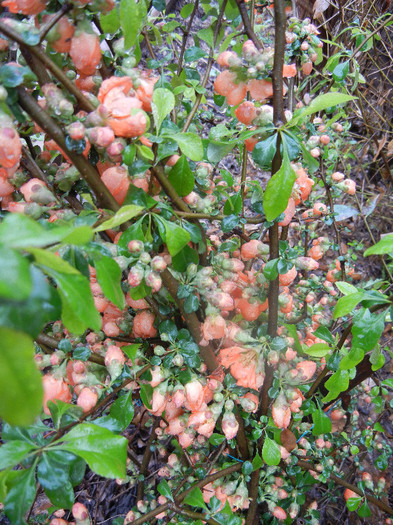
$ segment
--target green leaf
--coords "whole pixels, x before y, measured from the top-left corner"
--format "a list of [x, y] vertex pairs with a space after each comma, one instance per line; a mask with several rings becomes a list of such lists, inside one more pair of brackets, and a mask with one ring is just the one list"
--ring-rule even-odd
[[214, 34], [213, 29], [211, 26], [206, 28], [201, 29], [196, 33], [198, 37], [204, 41], [208, 44], [210, 48], [214, 48]]
[[292, 126], [296, 124], [300, 121], [303, 121], [306, 116], [319, 112], [343, 103], [356, 99], [356, 97], [341, 93], [337, 92], [330, 92], [325, 94], [318, 96], [312, 100], [310, 104], [306, 107], [301, 109], [300, 112], [295, 112], [294, 117], [288, 124]]
[[136, 344], [133, 344], [125, 346], [122, 347], [122, 351], [131, 359], [134, 364], [135, 364], [135, 360], [137, 355], [138, 349], [139, 349], [141, 345], [138, 343], [134, 343]]
[[207, 148], [207, 160], [215, 165], [219, 162], [233, 150], [236, 144], [231, 142], [225, 142], [209, 141]]
[[174, 501], [172, 493], [167, 481], [164, 479], [158, 484], [157, 488], [158, 492], [165, 497], [171, 501]]
[[36, 262], [46, 268], [49, 268], [64, 274], [69, 274], [80, 275], [80, 272], [76, 268], [72, 266], [66, 261], [57, 255], [47, 250], [42, 249], [38, 248], [31, 248], [28, 250], [35, 258]]
[[190, 3], [183, 6], [180, 12], [181, 17], [184, 19], [188, 18], [191, 14], [194, 8], [194, 3]]
[[285, 148], [283, 150], [283, 159], [280, 169], [270, 178], [265, 191], [263, 202], [263, 206], [267, 220], [272, 221], [278, 217], [287, 207], [289, 198], [292, 192], [293, 185], [296, 179], [295, 173], [291, 165]]
[[327, 403], [328, 402], [333, 400], [337, 398], [340, 393], [346, 391], [349, 385], [349, 374], [348, 370], [337, 370], [333, 375], [329, 377], [325, 384], [325, 388], [330, 392], [323, 398], [323, 402]]
[[337, 65], [332, 72], [333, 79], [337, 82], [341, 82], [345, 79], [348, 74], [349, 70], [349, 63], [350, 61], [348, 60]]
[[99, 232], [115, 228], [120, 225], [128, 221], [142, 212], [144, 209], [143, 207], [131, 204], [132, 205], [126, 205], [121, 207], [119, 211], [115, 213], [115, 214], [112, 218], [98, 226], [94, 231]]
[[256, 454], [252, 461], [253, 472], [254, 471], [260, 469], [263, 465], [263, 461], [259, 453], [257, 451]]
[[90, 423], [82, 423], [75, 427], [61, 438], [62, 444], [57, 446], [58, 449], [66, 450], [84, 459], [88, 464], [92, 471], [101, 476], [109, 478], [125, 478], [126, 474], [127, 446], [127, 439], [121, 436], [118, 436], [106, 429]]
[[2, 300], [0, 298], [0, 325], [15, 329], [17, 331], [26, 332], [34, 338], [40, 333], [43, 327], [47, 322], [59, 319], [61, 312], [61, 306], [60, 299], [57, 292], [54, 287], [50, 286], [46, 277], [36, 266], [30, 264], [30, 274], [32, 279], [33, 287], [32, 291], [28, 298], [21, 302]]
[[184, 312], [188, 314], [197, 311], [200, 305], [199, 300], [197, 295], [189, 295], [184, 302]]
[[194, 487], [186, 496], [183, 501], [184, 501], [184, 503], [194, 507], [201, 508], [207, 510], [208, 510], [204, 502], [202, 493], [199, 487]]
[[81, 334], [88, 328], [98, 332], [101, 328], [101, 317], [96, 309], [88, 280], [80, 274], [70, 274], [62, 273], [51, 268], [43, 267], [43, 269], [48, 275], [54, 279], [57, 285], [62, 304], [62, 321], [69, 331], [77, 335]]
[[156, 128], [157, 133], [159, 133], [162, 123], [165, 119], [175, 107], [175, 97], [172, 92], [168, 89], [162, 88], [158, 88], [153, 91], [152, 104], [152, 112]]
[[36, 366], [34, 359], [35, 350], [32, 339], [28, 335], [0, 326], [0, 417], [12, 425], [27, 425], [33, 422], [42, 409], [43, 392], [41, 375]]
[[34, 500], [36, 492], [35, 469], [35, 464], [28, 469], [22, 470], [15, 472], [12, 481], [12, 485], [7, 494], [4, 507], [5, 513], [13, 525], [25, 525], [26, 523], [24, 517], [31, 506]]
[[134, 416], [134, 409], [132, 397], [132, 389], [128, 393], [120, 397], [115, 401], [111, 407], [110, 412], [110, 416], [118, 420], [123, 430], [128, 427], [132, 420]]
[[65, 235], [62, 239], [62, 244], [84, 245], [88, 243], [92, 239], [93, 235], [93, 231], [91, 227], [87, 226], [81, 226], [74, 229], [69, 234]]
[[0, 280], [0, 296], [10, 299], [21, 300], [26, 299], [29, 295], [32, 289], [32, 281], [29, 268], [29, 261], [24, 257], [14, 250], [8, 248], [0, 245], [0, 265], [1, 269]]
[[214, 446], [218, 446], [226, 440], [225, 436], [217, 433], [213, 433], [210, 437], [209, 440], [210, 444], [211, 444]]
[[191, 238], [189, 232], [179, 226], [175, 223], [167, 220], [157, 215], [154, 215], [154, 219], [159, 226], [164, 227], [164, 236], [163, 240], [166, 244], [169, 252], [172, 257], [179, 253], [182, 248], [187, 245]]
[[[69, 466], [65, 460], [64, 462], [64, 452], [60, 451], [53, 451], [47, 450], [42, 453], [37, 470], [37, 479], [44, 489], [50, 493], [55, 500], [60, 500], [65, 504], [64, 508], [71, 508], [74, 500], [74, 495], [71, 483], [69, 479]], [[60, 498], [55, 495], [56, 491], [60, 491]], [[61, 490], [65, 488], [67, 490]]]
[[168, 175], [168, 179], [171, 183], [179, 196], [183, 197], [189, 194], [194, 188], [195, 180], [193, 173], [190, 168], [186, 156], [182, 155], [170, 171]]
[[109, 257], [103, 257], [95, 262], [95, 267], [97, 274], [97, 280], [105, 296], [113, 303], [121, 309], [123, 309], [125, 305], [124, 293], [121, 288], [122, 271], [116, 261]]
[[352, 334], [353, 335], [352, 342], [353, 347], [357, 346], [365, 351], [370, 351], [376, 346], [381, 336], [385, 326], [385, 321], [386, 311], [379, 314], [372, 314], [368, 308], [357, 312], [353, 319]]
[[9, 213], [2, 221], [0, 225], [0, 243], [5, 245], [9, 248], [17, 248], [21, 249], [31, 247], [41, 247], [59, 242], [65, 237], [70, 234], [72, 230], [72, 226], [56, 226], [46, 230], [42, 225], [27, 216], [16, 213]]
[[198, 47], [190, 47], [185, 51], [184, 56], [184, 63], [188, 63], [199, 60], [199, 59], [207, 56], [207, 53]]
[[67, 414], [69, 420], [71, 418], [76, 421], [83, 413], [82, 407], [68, 403], [66, 403], [56, 398], [55, 402], [51, 401], [48, 401], [48, 405], [55, 428], [58, 429], [61, 427], [63, 415]]
[[226, 201], [224, 205], [223, 212], [226, 215], [230, 215], [232, 214], [239, 215], [241, 211], [242, 207], [242, 200], [241, 193], [237, 193], [237, 194], [230, 196]]
[[312, 417], [314, 425], [311, 433], [315, 436], [331, 432], [332, 426], [331, 420], [329, 418], [320, 408], [319, 410], [312, 412]]
[[367, 501], [365, 501], [362, 506], [358, 508], [357, 512], [358, 516], [363, 518], [366, 517], [370, 517], [371, 515], [371, 511], [368, 505]]
[[146, 407], [146, 408], [150, 409], [152, 408], [151, 404], [153, 393], [153, 389], [151, 385], [146, 383], [142, 383], [140, 386], [140, 396], [142, 401]]
[[335, 284], [341, 293], [346, 296], [349, 295], [353, 294], [358, 292], [358, 289], [354, 286], [344, 281], [339, 281], [335, 283]]
[[346, 500], [346, 505], [349, 511], [355, 511], [359, 506], [362, 500], [363, 499], [359, 496], [360, 497], [354, 497], [348, 498], [347, 502]]
[[262, 457], [266, 464], [270, 466], [277, 466], [281, 459], [281, 455], [280, 450], [276, 442], [265, 435], [262, 451]]
[[333, 344], [334, 342], [334, 338], [329, 329], [323, 326], [319, 326], [314, 332], [314, 335], [319, 338], [324, 340], [329, 343]]
[[115, 8], [116, 9], [112, 9], [109, 13], [105, 14], [101, 14], [100, 18], [100, 22], [102, 29], [104, 33], [115, 33], [120, 27], [120, 23], [118, 10]]
[[364, 256], [389, 254], [393, 253], [393, 234], [389, 234], [382, 237], [378, 243], [373, 246], [369, 248], [364, 252]]
[[322, 343], [317, 343], [308, 348], [305, 344], [303, 350], [303, 352], [313, 357], [323, 357], [329, 353], [330, 352], [330, 348], [328, 344]]
[[277, 133], [274, 134], [259, 142], [255, 146], [252, 153], [252, 158], [260, 167], [268, 169], [271, 168], [272, 161], [276, 152], [277, 138]]
[[253, 466], [251, 462], [249, 461], [245, 461], [242, 466], [242, 473], [246, 476], [251, 474], [253, 470]]
[[179, 133], [168, 135], [168, 137], [176, 141], [178, 144], [182, 153], [192, 160], [197, 162], [203, 160], [203, 147], [201, 139], [198, 135], [190, 132], [184, 133]]
[[263, 273], [266, 278], [267, 279], [271, 281], [277, 279], [278, 275], [278, 265], [279, 259], [274, 259], [267, 262], [263, 269]]
[[18, 464], [24, 459], [27, 454], [36, 448], [30, 443], [26, 441], [18, 440], [13, 440], [15, 441], [10, 441], [0, 446], [0, 470], [3, 470], [7, 468], [13, 467]]
[[337, 301], [333, 314], [333, 319], [338, 319], [336, 318], [342, 317], [352, 312], [353, 309], [360, 303], [364, 296], [364, 291], [353, 293], [353, 294], [342, 297]]
[[123, 32], [124, 38], [124, 46], [126, 50], [133, 46], [136, 45], [138, 32], [141, 27], [142, 18], [139, 4], [137, 4], [135, 0], [120, 0], [119, 13], [120, 17], [120, 21]]
[[348, 354], [346, 355], [341, 359], [339, 367], [343, 370], [347, 370], [353, 368], [364, 359], [364, 350], [360, 349], [361, 348], [352, 347], [352, 348]]

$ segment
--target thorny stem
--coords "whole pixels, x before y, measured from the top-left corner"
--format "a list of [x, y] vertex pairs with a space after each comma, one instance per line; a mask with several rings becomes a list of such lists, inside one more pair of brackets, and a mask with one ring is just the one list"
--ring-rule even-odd
[[[206, 68], [205, 74], [201, 83], [201, 87], [205, 88], [210, 76], [211, 69], [214, 61], [214, 49], [216, 45], [218, 35], [220, 30], [225, 9], [228, 0], [223, 0], [219, 15], [217, 20], [213, 38], [213, 46], [210, 50], [209, 56]], [[191, 110], [183, 126], [182, 132], [186, 132], [191, 124], [200, 104], [203, 94], [199, 92]]]
[[247, 12], [246, 5], [244, 0], [236, 0], [236, 3], [241, 16], [246, 33], [250, 39], [251, 39], [258, 50], [262, 50], [263, 46], [257, 37], [254, 31], [249, 17]]
[[30, 116], [56, 143], [67, 155], [91, 188], [95, 195], [100, 206], [115, 211], [119, 209], [119, 205], [101, 179], [97, 171], [84, 156], [68, 150], [63, 132], [54, 120], [40, 107], [35, 99], [22, 87], [18, 87], [19, 104]]

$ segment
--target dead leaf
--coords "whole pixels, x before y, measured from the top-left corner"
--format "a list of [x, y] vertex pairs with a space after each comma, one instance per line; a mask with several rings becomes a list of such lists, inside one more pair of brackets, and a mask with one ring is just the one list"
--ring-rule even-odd
[[381, 140], [377, 141], [378, 145], [377, 151], [373, 159], [373, 162], [375, 162], [385, 144], [387, 139], [387, 134], [385, 134], [385, 135]]
[[316, 0], [316, 1], [313, 7], [313, 19], [317, 19], [321, 18], [321, 15], [327, 10], [331, 3], [327, 0]]
[[387, 150], [387, 156], [389, 157], [393, 156], [393, 139], [388, 143]]
[[289, 452], [296, 448], [297, 444], [296, 438], [294, 434], [291, 430], [287, 429], [283, 429], [280, 435], [280, 439], [283, 447]]

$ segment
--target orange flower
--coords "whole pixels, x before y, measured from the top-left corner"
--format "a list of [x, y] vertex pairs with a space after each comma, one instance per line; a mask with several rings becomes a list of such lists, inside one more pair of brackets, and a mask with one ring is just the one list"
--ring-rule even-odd
[[41, 12], [45, 9], [46, 5], [45, 0], [3, 0], [2, 5], [4, 7], [8, 7], [8, 10], [12, 13], [20, 13], [26, 15], [33, 15], [37, 14]]
[[273, 89], [272, 82], [268, 80], [263, 79], [257, 80], [259, 79], [254, 79], [247, 83], [248, 89], [252, 98], [259, 101], [264, 101], [269, 98], [273, 97]]
[[101, 53], [99, 37], [96, 34], [83, 31], [72, 37], [70, 51], [70, 55], [73, 62], [79, 73], [86, 76], [94, 74], [101, 59]]
[[57, 379], [49, 374], [45, 374], [42, 379], [43, 383], [44, 393], [43, 405], [45, 414], [50, 415], [49, 409], [47, 405], [48, 401], [54, 401], [57, 399], [67, 403], [71, 403], [72, 396], [68, 384], [62, 379]]

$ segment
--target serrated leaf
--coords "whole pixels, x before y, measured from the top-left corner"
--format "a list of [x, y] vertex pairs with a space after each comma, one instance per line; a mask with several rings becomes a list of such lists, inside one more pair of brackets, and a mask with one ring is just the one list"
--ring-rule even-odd
[[13, 440], [1, 445], [0, 448], [0, 471], [8, 468], [13, 467], [21, 462], [26, 456], [29, 453], [36, 448], [35, 446], [30, 443], [26, 441], [18, 440]]
[[152, 111], [157, 133], [159, 133], [162, 123], [165, 119], [175, 107], [175, 97], [171, 91], [167, 89], [163, 88], [158, 88], [153, 91], [152, 104]]
[[276, 466], [280, 463], [281, 457], [280, 449], [275, 441], [271, 439], [266, 435], [265, 436], [264, 441], [262, 449], [262, 457], [266, 464], [270, 466]]
[[13, 525], [26, 525], [25, 515], [33, 503], [36, 492], [35, 467], [35, 463], [32, 467], [15, 472], [11, 485], [6, 497], [4, 509], [7, 516]]

